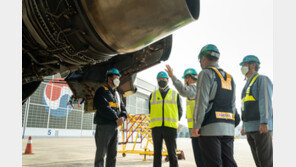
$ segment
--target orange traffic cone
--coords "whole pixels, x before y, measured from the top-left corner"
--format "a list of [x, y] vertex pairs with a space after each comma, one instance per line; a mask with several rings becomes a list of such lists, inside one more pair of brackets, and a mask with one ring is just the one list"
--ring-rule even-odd
[[25, 154], [33, 154], [32, 147], [32, 138], [30, 135], [28, 141], [24, 155]]

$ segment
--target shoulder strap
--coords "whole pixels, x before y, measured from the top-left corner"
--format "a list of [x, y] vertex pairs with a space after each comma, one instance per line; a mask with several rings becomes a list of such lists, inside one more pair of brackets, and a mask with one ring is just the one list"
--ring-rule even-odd
[[250, 89], [252, 85], [253, 85], [257, 78], [258, 78], [259, 74], [258, 74], [254, 76], [247, 89], [246, 92], [248, 95], [250, 93]]
[[232, 89], [231, 80], [232, 80], [231, 76], [227, 73], [225, 71], [226, 75], [226, 80], [225, 80], [217, 68], [213, 67], [209, 67], [209, 68], [214, 70], [215, 72], [219, 77], [221, 81], [221, 85], [223, 89], [233, 90]]
[[251, 87], [253, 85], [257, 78], [258, 78], [259, 74], [258, 74], [255, 76], [254, 77], [251, 82], [250, 85]]

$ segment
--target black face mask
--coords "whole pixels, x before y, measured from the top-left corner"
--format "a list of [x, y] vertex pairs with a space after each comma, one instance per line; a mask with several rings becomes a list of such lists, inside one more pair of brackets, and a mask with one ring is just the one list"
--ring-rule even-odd
[[158, 83], [159, 87], [164, 88], [167, 84], [167, 82], [165, 81], [159, 81]]

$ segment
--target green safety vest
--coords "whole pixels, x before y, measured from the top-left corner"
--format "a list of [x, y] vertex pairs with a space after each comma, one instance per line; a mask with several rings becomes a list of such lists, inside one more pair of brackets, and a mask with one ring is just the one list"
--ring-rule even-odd
[[195, 99], [191, 100], [190, 101], [187, 97], [186, 106], [186, 116], [188, 124], [188, 128], [193, 128], [193, 113], [195, 105]]
[[178, 127], [178, 121], [179, 119], [177, 101], [177, 92], [170, 89], [167, 93], [165, 99], [163, 99], [159, 90], [154, 91], [151, 96], [150, 103], [150, 120], [151, 118], [150, 124], [150, 128], [159, 127], [163, 126], [162, 125], [162, 121], [164, 120], [164, 126], [173, 128], [177, 129]]

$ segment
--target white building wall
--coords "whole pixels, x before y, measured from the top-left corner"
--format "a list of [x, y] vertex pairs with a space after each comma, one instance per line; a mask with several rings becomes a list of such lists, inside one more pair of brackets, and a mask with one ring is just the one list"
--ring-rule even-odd
[[[72, 94], [67, 87], [50, 83], [43, 82], [37, 90], [28, 100], [22, 107], [22, 121], [23, 127], [22, 129], [23, 137], [26, 138], [29, 136], [36, 137], [93, 137], [95, 132], [95, 125], [93, 122], [94, 113], [84, 113], [83, 110], [84, 107], [83, 104], [79, 107], [76, 103], [73, 108], [68, 106], [64, 104], [65, 107], [62, 106], [62, 102], [58, 100], [68, 101], [70, 96]], [[138, 92], [133, 95], [127, 97], [127, 104], [126, 106], [128, 113], [135, 114], [144, 114], [148, 113], [148, 98], [152, 91], [157, 87], [141, 79], [137, 78], [135, 82]], [[56, 78], [60, 78], [59, 74], [55, 75], [56, 76], [47, 77], [48, 80], [52, 80]], [[56, 99], [61, 98], [55, 101], [52, 99]], [[65, 97], [68, 99], [61, 99]], [[66, 95], [63, 97], [61, 96]]]

